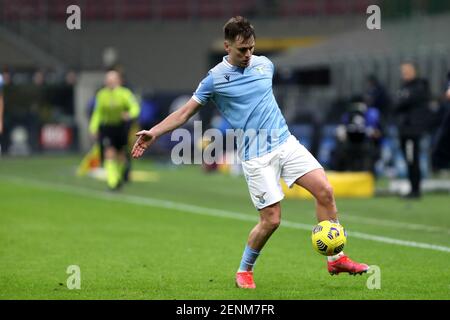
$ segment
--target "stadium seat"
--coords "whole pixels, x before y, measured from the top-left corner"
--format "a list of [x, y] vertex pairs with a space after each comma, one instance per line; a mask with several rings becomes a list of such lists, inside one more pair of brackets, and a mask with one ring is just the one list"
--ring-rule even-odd
[[159, 10], [160, 17], [164, 19], [164, 18], [169, 19], [185, 19], [189, 17], [189, 5], [190, 4], [185, 1], [177, 0], [172, 0], [168, 1], [165, 1], [160, 3], [160, 7], [156, 10]]
[[199, 17], [206, 18], [213, 18], [223, 16], [223, 12], [221, 7], [220, 6], [221, 3], [218, 4], [215, 2], [200, 0], [197, 4], [196, 8], [197, 12], [196, 12]]
[[121, 18], [127, 20], [134, 20], [147, 19], [151, 18], [152, 14], [152, 7], [153, 7], [149, 1], [143, 0], [125, 0], [123, 3], [123, 8], [121, 14]]
[[320, 13], [320, 2], [314, 1], [296, 1], [292, 2], [284, 1], [280, 4], [280, 12], [282, 16], [287, 16], [308, 15], [312, 15]]
[[242, 1], [238, 0], [231, 0], [226, 2], [203, 0], [160, 0], [156, 1], [140, 0], [103, 0], [75, 2], [68, 0], [49, 0], [45, 1], [25, 0], [2, 0], [0, 4], [0, 11], [6, 20], [15, 20], [20, 19], [24, 20], [47, 19], [60, 21], [66, 17], [66, 9], [69, 5], [76, 4], [81, 6], [84, 18], [90, 20], [107, 20], [124, 19], [128, 20], [143, 19], [178, 19], [201, 18], [209, 19], [218, 18], [225, 18], [236, 15], [245, 15], [249, 16], [268, 10], [273, 14], [290, 17], [309, 15], [335, 15], [351, 13], [362, 13], [371, 3], [367, 0], [336, 1], [332, 0], [320, 0], [315, 1], [305, 0], [294, 1], [290, 0], [282, 0], [275, 3], [270, 7], [263, 2], [255, 0]]

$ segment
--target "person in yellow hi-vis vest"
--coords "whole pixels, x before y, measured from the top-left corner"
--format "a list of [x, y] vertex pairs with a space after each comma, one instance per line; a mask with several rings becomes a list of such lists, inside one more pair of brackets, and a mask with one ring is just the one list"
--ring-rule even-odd
[[140, 112], [140, 107], [133, 93], [127, 88], [121, 86], [121, 76], [118, 71], [113, 70], [107, 72], [105, 76], [105, 87], [99, 90], [96, 96], [96, 102], [90, 122], [89, 129], [91, 134], [98, 139], [103, 146], [104, 158], [104, 167], [106, 171], [108, 188], [111, 190], [118, 190], [122, 185], [127, 153], [129, 122], [137, 118]]

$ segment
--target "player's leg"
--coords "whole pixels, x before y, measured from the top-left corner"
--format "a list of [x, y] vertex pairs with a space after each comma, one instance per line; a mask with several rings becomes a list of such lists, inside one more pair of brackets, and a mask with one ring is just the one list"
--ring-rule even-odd
[[129, 177], [131, 170], [131, 154], [129, 146], [128, 139], [131, 128], [132, 123], [129, 119], [129, 121], [126, 121], [123, 134], [126, 139], [126, 144], [124, 148], [124, 159], [123, 161], [124, 165], [122, 176], [122, 181], [125, 183], [129, 181]]
[[111, 126], [110, 129], [111, 142], [109, 146], [109, 157], [107, 157], [107, 161], [109, 166], [108, 177], [111, 177], [108, 184], [111, 190], [117, 190], [121, 188], [123, 184], [123, 174], [125, 169], [128, 138], [127, 130], [125, 124], [118, 124], [120, 125]]
[[125, 171], [126, 173], [128, 163], [127, 162], [127, 152], [126, 147], [122, 147], [119, 151], [118, 149], [117, 158], [118, 167], [119, 177], [119, 184], [126, 182], [125, 179]]
[[236, 285], [241, 288], [256, 288], [253, 278], [253, 269], [257, 259], [262, 249], [270, 237], [278, 227], [280, 225], [281, 213], [281, 209], [280, 202], [278, 202], [259, 210], [260, 215], [260, 219], [258, 223], [251, 231], [249, 235], [247, 244], [242, 257], [238, 272], [236, 274]]
[[411, 189], [407, 197], [416, 198], [420, 197], [420, 177], [419, 154], [419, 139], [415, 137], [407, 136], [401, 136], [400, 143], [404, 158], [407, 165], [408, 181], [409, 179]]
[[308, 190], [314, 197], [316, 201], [316, 215], [318, 222], [326, 220], [332, 220], [336, 222], [338, 221], [336, 204], [335, 201], [332, 187], [329, 182], [323, 169], [319, 168], [311, 171], [305, 174], [296, 180], [294, 183], [301, 186]]
[[99, 141], [101, 148], [101, 152], [103, 160], [103, 166], [105, 170], [106, 174], [108, 188], [113, 191], [117, 186], [118, 182], [117, 171], [116, 150], [114, 147], [114, 142], [115, 138], [114, 127], [106, 125], [101, 125], [99, 132]]
[[[338, 216], [338, 212], [335, 201], [333, 190], [322, 167], [306, 148], [299, 143], [294, 137], [286, 146], [287, 151], [283, 159], [283, 168], [281, 176], [289, 186], [296, 184], [301, 186], [308, 190], [314, 197], [316, 201], [316, 215], [318, 221], [330, 220], [339, 224]], [[332, 274], [337, 274], [341, 272], [346, 272], [354, 274], [368, 271], [368, 266], [351, 261], [342, 251], [339, 255], [328, 257], [328, 271]]]
[[410, 139], [407, 143], [411, 144], [407, 148], [413, 150], [408, 150], [412, 155], [411, 160], [408, 164], [408, 173], [411, 184], [411, 191], [409, 195], [410, 198], [418, 198], [421, 196], [420, 187], [421, 176], [420, 163], [420, 136], [415, 136]]
[[[325, 173], [323, 169], [316, 169], [308, 173], [297, 179], [295, 183], [307, 189], [316, 199], [316, 213], [318, 221], [329, 220], [336, 223], [340, 223], [337, 216], [337, 210], [332, 187], [328, 181]], [[369, 267], [365, 264], [358, 263], [351, 260], [341, 251], [339, 254], [327, 257], [328, 263], [328, 271], [332, 274], [338, 274], [342, 272], [347, 272], [351, 274], [361, 274], [367, 271]]]
[[277, 163], [278, 154], [274, 152], [259, 158], [242, 163], [243, 170], [246, 178], [250, 194], [252, 201], [260, 215], [258, 223], [250, 232], [242, 257], [238, 272], [236, 274], [236, 285], [241, 288], [255, 288], [255, 284], [253, 280], [253, 270], [256, 260], [267, 241], [280, 224], [281, 212], [280, 200], [284, 197], [279, 182], [281, 169]]
[[117, 126], [113, 125], [104, 125], [100, 127], [100, 137], [104, 152], [104, 163], [103, 165], [106, 172], [108, 189], [112, 190], [117, 190], [119, 186], [120, 180], [118, 157], [118, 151]]
[[269, 206], [259, 210], [260, 216], [260, 220], [258, 224], [254, 227], [250, 233], [248, 240], [248, 245], [252, 248], [258, 251], [262, 250], [262, 249], [267, 241], [276, 229], [279, 227], [281, 219], [281, 207], [280, 202], [278, 202]]
[[107, 184], [109, 189], [114, 190], [118, 187], [120, 181], [119, 166], [117, 159], [117, 155], [118, 153], [114, 146], [105, 146], [104, 148], [105, 156], [104, 165], [107, 177]]
[[328, 181], [324, 171], [321, 165], [307, 149], [292, 135], [283, 147], [282, 168], [281, 176], [290, 188], [296, 183], [308, 190], [316, 198], [316, 215], [319, 222], [325, 220], [337, 220], [337, 211], [332, 188]]

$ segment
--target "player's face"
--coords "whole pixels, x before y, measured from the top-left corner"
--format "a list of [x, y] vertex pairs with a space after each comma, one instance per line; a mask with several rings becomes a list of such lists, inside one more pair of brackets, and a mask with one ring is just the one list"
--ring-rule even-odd
[[225, 41], [225, 49], [229, 56], [229, 62], [233, 65], [245, 68], [250, 64], [250, 60], [253, 53], [255, 45], [255, 41], [254, 36], [248, 39], [244, 39], [238, 36], [234, 42]]

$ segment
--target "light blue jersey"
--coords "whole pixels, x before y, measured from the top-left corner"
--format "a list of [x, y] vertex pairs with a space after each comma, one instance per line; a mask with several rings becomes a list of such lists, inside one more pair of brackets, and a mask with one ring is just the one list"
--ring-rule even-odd
[[274, 72], [274, 64], [266, 57], [253, 55], [248, 67], [244, 68], [231, 65], [227, 60], [228, 56], [224, 57], [222, 62], [216, 65], [201, 82], [193, 95], [193, 99], [204, 106], [211, 98], [217, 106], [220, 111], [236, 132], [239, 157], [245, 161], [261, 156], [272, 151], [286, 140], [290, 135], [286, 122], [280, 110], [273, 94], [272, 85], [272, 80]]
[[0, 93], [1, 91], [1, 90], [3, 86], [4, 83], [2, 75], [0, 73]]

